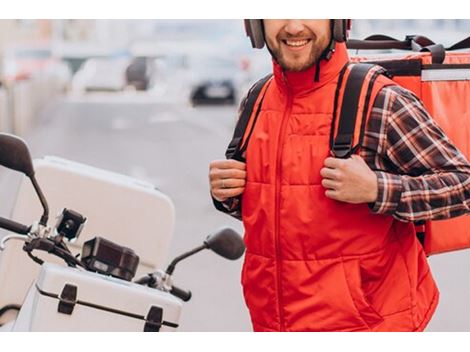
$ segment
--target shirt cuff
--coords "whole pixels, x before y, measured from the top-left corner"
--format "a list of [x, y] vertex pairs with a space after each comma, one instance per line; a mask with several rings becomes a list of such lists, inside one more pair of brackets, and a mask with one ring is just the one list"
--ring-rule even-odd
[[369, 203], [369, 207], [373, 213], [387, 215], [392, 215], [395, 213], [401, 198], [403, 188], [401, 176], [388, 173], [380, 171], [374, 171], [377, 177], [378, 183], [378, 193], [377, 200], [373, 203]]

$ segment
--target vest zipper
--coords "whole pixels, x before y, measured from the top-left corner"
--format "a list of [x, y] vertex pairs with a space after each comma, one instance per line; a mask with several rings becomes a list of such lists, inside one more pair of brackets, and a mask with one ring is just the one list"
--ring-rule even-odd
[[281, 189], [282, 167], [282, 157], [283, 145], [285, 134], [285, 130], [292, 108], [293, 97], [283, 71], [283, 79], [287, 89], [286, 88], [287, 101], [282, 120], [278, 138], [276, 162], [276, 176], [275, 199], [275, 240], [276, 260], [277, 282], [278, 309], [279, 313], [280, 330], [284, 332], [285, 328], [283, 310], [282, 287], [282, 260], [279, 240], [280, 234], [280, 197]]

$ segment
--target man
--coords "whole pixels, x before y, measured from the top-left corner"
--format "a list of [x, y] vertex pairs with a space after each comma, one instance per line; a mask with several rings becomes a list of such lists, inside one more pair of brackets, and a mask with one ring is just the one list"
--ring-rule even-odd
[[329, 148], [329, 137], [333, 114], [333, 103], [340, 72], [349, 60], [345, 44], [337, 37], [337, 20], [263, 20], [264, 39], [273, 57], [274, 78], [268, 83], [260, 112], [246, 150], [246, 163], [234, 160], [216, 160], [210, 164], [210, 181], [212, 198], [223, 204], [228, 213], [243, 220], [247, 250], [242, 275], [242, 283], [254, 330], [259, 331], [421, 331], [426, 327], [437, 305], [439, 295], [422, 248], [416, 237], [412, 221], [447, 218], [468, 212], [470, 208], [470, 165], [433, 121], [413, 94], [397, 86], [386, 85], [378, 91], [367, 123], [364, 141], [358, 153], [347, 159], [332, 158]]

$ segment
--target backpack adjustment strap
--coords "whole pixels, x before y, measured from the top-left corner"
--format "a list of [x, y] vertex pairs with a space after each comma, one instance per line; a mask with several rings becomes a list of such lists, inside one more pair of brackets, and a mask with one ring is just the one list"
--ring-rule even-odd
[[331, 150], [332, 155], [336, 157], [337, 158], [346, 158], [351, 155], [353, 147], [352, 145], [353, 139], [353, 135], [351, 134], [341, 134], [337, 135], [332, 147]]

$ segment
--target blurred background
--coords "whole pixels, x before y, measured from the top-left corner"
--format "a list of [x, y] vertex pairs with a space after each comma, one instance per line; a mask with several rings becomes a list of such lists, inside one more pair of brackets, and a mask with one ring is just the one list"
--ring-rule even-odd
[[[221, 226], [228, 225], [242, 232], [241, 223], [214, 210], [209, 194], [208, 167], [210, 160], [223, 158], [236, 121], [238, 103], [253, 82], [271, 71], [270, 57], [266, 50], [253, 50], [245, 35], [242, 20], [0, 20], [0, 131], [17, 134], [27, 139], [34, 157], [54, 155], [127, 175], [150, 182], [172, 198], [176, 209], [176, 227], [168, 259], [196, 246], [210, 233]], [[178, 285], [193, 290], [193, 299], [183, 307], [180, 331], [250, 331], [251, 327], [239, 282], [242, 261], [228, 262], [208, 253], [203, 253], [180, 265], [174, 277]], [[470, 264], [470, 254], [465, 251], [430, 259], [441, 291], [441, 306], [429, 327], [430, 331], [470, 331], [470, 303], [466, 302], [470, 292], [470, 279], [463, 268]], [[354, 20], [351, 38], [360, 38], [379, 33], [402, 39], [408, 34], [421, 34], [445, 45], [450, 45], [470, 35], [470, 20], [410, 20]], [[0, 169], [0, 214], [7, 214], [15, 199], [15, 179]]]

